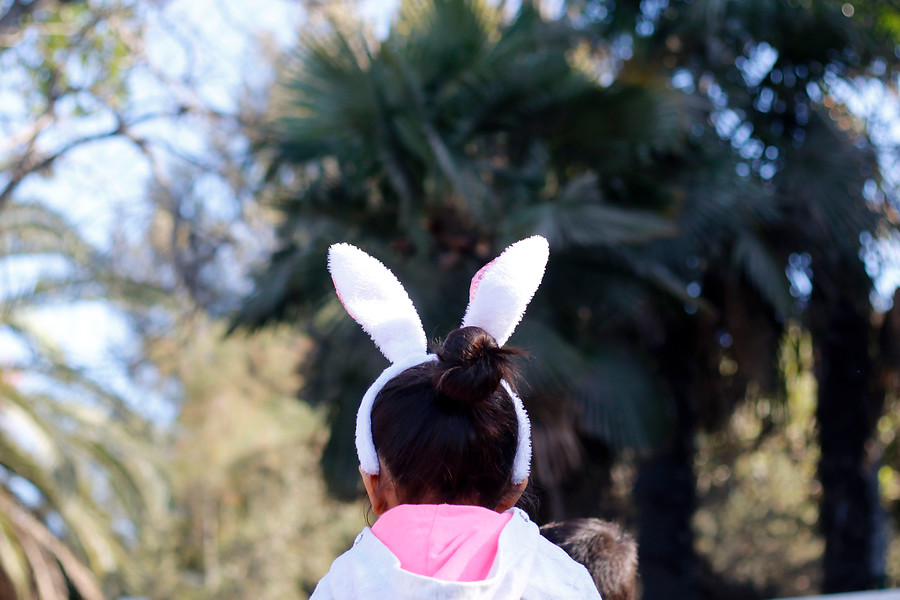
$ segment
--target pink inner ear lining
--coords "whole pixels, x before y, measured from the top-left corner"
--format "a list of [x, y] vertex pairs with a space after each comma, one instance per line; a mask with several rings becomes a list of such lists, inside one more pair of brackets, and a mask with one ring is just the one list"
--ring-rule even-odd
[[354, 321], [358, 321], [357, 317], [353, 313], [346, 304], [342, 296], [335, 280], [332, 275], [332, 283], [339, 301], [342, 305], [345, 310], [348, 314]]
[[485, 276], [497, 259], [496, 258], [483, 266], [473, 277], [470, 284], [469, 297], [470, 302], [474, 299], [477, 290]]

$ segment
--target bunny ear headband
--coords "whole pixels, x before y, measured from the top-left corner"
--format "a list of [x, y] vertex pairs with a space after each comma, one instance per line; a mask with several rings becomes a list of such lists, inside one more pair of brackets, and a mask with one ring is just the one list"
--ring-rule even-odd
[[[371, 410], [377, 394], [389, 380], [413, 366], [438, 359], [427, 351], [426, 337], [418, 314], [406, 291], [390, 270], [376, 259], [350, 244], [340, 243], [329, 247], [328, 265], [339, 298], [347, 311], [369, 335], [383, 354], [391, 363], [367, 390], [358, 409], [356, 428], [356, 446], [361, 469], [371, 476], [379, 473], [379, 465], [371, 429]], [[500, 347], [506, 342], [521, 319], [529, 302], [540, 284], [549, 255], [548, 243], [543, 237], [533, 236], [511, 245], [499, 256], [476, 273], [470, 285], [468, 306], [461, 326], [478, 326], [492, 335]], [[501, 381], [513, 401], [518, 422], [518, 445], [513, 465], [512, 482], [519, 485], [529, 475], [531, 455], [530, 423], [522, 402], [506, 381]]]

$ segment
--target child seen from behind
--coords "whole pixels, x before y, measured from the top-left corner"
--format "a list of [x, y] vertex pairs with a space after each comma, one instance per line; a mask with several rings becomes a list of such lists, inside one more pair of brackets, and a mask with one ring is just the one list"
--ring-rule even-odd
[[588, 571], [541, 535], [536, 525], [515, 505], [527, 485], [531, 455], [529, 418], [513, 387], [512, 349], [503, 347], [541, 281], [549, 250], [544, 238], [534, 237], [516, 243], [475, 275], [470, 288], [468, 307], [461, 328], [451, 332], [433, 355], [426, 352], [424, 329], [403, 287], [384, 265], [351, 245], [337, 243], [329, 252], [329, 267], [340, 299], [351, 316], [359, 322], [391, 363], [363, 396], [357, 417], [356, 440], [362, 479], [378, 521], [359, 535], [352, 548], [336, 559], [312, 595], [313, 600], [363, 598], [494, 599], [595, 599], [600, 597]]

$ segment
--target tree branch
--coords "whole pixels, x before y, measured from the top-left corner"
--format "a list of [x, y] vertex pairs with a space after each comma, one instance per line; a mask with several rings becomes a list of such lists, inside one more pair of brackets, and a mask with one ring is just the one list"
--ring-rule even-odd
[[92, 142], [113, 137], [122, 133], [121, 126], [113, 130], [77, 139], [63, 146], [50, 155], [39, 157], [32, 151], [26, 152], [13, 172], [9, 181], [0, 192], [0, 211], [9, 200], [13, 192], [30, 173], [48, 168], [59, 158], [76, 147]]
[[[116, 115], [118, 123], [114, 129], [74, 140], [56, 150], [51, 154], [44, 156], [38, 156], [34, 150], [37, 136], [50, 125], [44, 121], [52, 112], [52, 104], [50, 110], [38, 120], [27, 133], [31, 135], [27, 142], [28, 146], [22, 153], [17, 165], [12, 170], [10, 179], [0, 192], [0, 211], [10, 199], [13, 192], [29, 174], [49, 167], [63, 155], [79, 146], [92, 142], [117, 136], [124, 135], [133, 141], [137, 141], [127, 132], [129, 128], [134, 125], [155, 119], [178, 116], [186, 111], [182, 106], [173, 112], [162, 111], [145, 114], [135, 118], [128, 124], [124, 123], [120, 115]], [[26, 136], [21, 134], [16, 137], [20, 139]]]

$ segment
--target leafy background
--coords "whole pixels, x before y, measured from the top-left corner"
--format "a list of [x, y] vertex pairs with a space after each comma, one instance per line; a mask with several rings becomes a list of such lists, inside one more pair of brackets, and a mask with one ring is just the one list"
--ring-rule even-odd
[[891, 297], [897, 282], [896, 55], [898, 7], [889, 2], [675, 0], [502, 4], [455, 0], [407, 0], [396, 10], [374, 3], [235, 2], [5, 0], [0, 2], [0, 592], [2, 598], [303, 598], [365, 523], [351, 434], [356, 402], [384, 361], [336, 302], [324, 266], [324, 250], [333, 240], [353, 241], [388, 263], [408, 286], [431, 337], [440, 338], [460, 319], [468, 278], [509, 241], [537, 232], [549, 238], [553, 253], [546, 278], [513, 342], [532, 354], [524, 367], [534, 429], [537, 520], [597, 515], [623, 521], [640, 539], [643, 598], [763, 598], [900, 585], [897, 316]]

